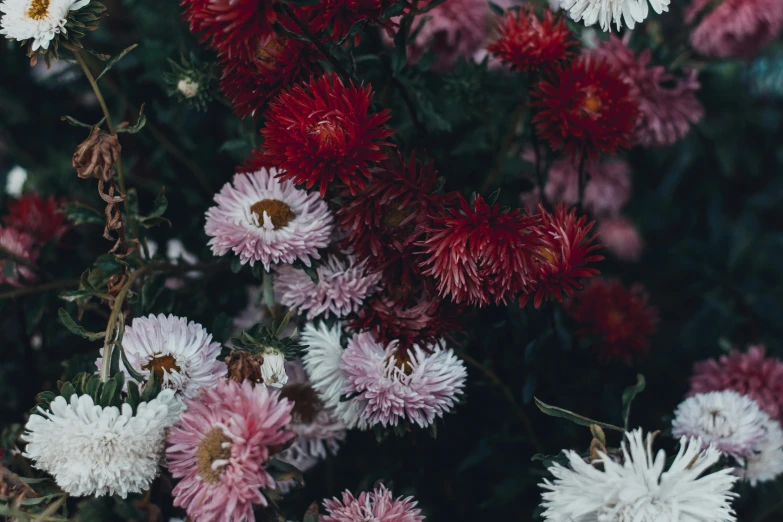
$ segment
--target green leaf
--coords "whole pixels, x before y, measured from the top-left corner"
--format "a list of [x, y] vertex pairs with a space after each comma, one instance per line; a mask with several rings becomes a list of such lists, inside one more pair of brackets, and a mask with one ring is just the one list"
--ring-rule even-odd
[[[140, 383], [145, 381], [145, 378], [139, 373], [135, 369], [128, 360], [123, 346], [118, 341], [115, 345], [116, 350], [120, 353], [125, 370], [129, 373], [131, 377]], [[138, 393], [138, 387], [137, 390]]]
[[103, 118], [97, 123], [93, 125], [82, 122], [68, 115], [60, 116], [61, 121], [67, 121], [71, 126], [86, 128], [91, 130], [95, 127], [99, 127], [105, 121], [105, 117]]
[[145, 127], [147, 119], [144, 113], [145, 104], [142, 104], [139, 111], [139, 114], [136, 125], [126, 125], [118, 127], [116, 131], [118, 133], [126, 133], [133, 134], [137, 133]]
[[70, 397], [75, 394], [76, 394], [76, 390], [72, 383], [66, 381], [60, 391], [61, 396], [67, 401], [70, 401]]
[[294, 480], [297, 484], [301, 484], [303, 480], [302, 472], [294, 466], [286, 462], [275, 459], [271, 459], [265, 465], [265, 470], [269, 472], [276, 481]]
[[313, 502], [309, 507], [304, 515], [303, 522], [319, 522], [319, 508], [317, 503]]
[[239, 273], [242, 267], [241, 261], [239, 257], [234, 257], [231, 262], [231, 269], [234, 274]]
[[105, 332], [90, 332], [75, 322], [64, 308], [59, 308], [58, 314], [61, 321], [70, 332], [90, 340], [97, 340], [102, 338], [105, 336]]
[[171, 222], [167, 218], [161, 217], [156, 217], [144, 217], [140, 219], [141, 225], [147, 229], [153, 228], [160, 225], [166, 225], [171, 226]]
[[[113, 348], [111, 354], [110, 371], [109, 376], [113, 376], [119, 373], [119, 365], [120, 355], [119, 350]], [[104, 352], [104, 356], [106, 355]]]
[[155, 371], [151, 371], [148, 379], [144, 387], [141, 397], [141, 402], [148, 402], [152, 400], [157, 397], [161, 390], [161, 384], [159, 380]]
[[599, 422], [558, 407], [548, 405], [539, 400], [538, 398], [534, 397], [534, 401], [537, 407], [544, 413], [550, 416], [563, 418], [580, 425], [588, 427], [592, 424], [598, 425], [603, 428], [624, 432], [623, 428], [606, 423]]
[[635, 397], [645, 389], [646, 383], [644, 376], [641, 374], [637, 374], [637, 383], [624, 389], [622, 396], [622, 415], [625, 429], [627, 430], [629, 426], [629, 421], [631, 406]]
[[84, 387], [83, 392], [88, 395], [94, 398], [97, 396], [97, 392], [100, 387], [100, 379], [98, 375], [92, 375], [89, 379]]
[[100, 399], [101, 406], [106, 407], [111, 405], [112, 401], [117, 390], [117, 382], [113, 378], [104, 383], [104, 384]]
[[490, 10], [496, 14], [500, 16], [504, 16], [504, 9], [495, 3], [491, 1], [489, 3]]
[[117, 55], [109, 61], [106, 65], [104, 69], [95, 79], [96, 82], [102, 78], [105, 74], [127, 54], [138, 46], [138, 44], [133, 44], [123, 50]]
[[127, 395], [126, 402], [133, 408], [134, 414], [138, 405], [141, 401], [138, 387], [137, 382], [129, 381], [127, 387]]

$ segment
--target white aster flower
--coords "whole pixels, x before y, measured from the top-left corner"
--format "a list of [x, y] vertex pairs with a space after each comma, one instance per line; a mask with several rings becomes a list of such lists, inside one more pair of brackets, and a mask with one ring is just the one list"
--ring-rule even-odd
[[[212, 341], [212, 336], [200, 325], [184, 318], [161, 314], [134, 319], [131, 325], [125, 328], [122, 344], [129, 363], [139, 373], [146, 379], [152, 371], [156, 371], [163, 383], [163, 387], [175, 390], [180, 399], [195, 397], [203, 387], [213, 387], [227, 372], [225, 363], [217, 360], [222, 345]], [[102, 356], [95, 363], [100, 369], [102, 362]], [[121, 369], [131, 379], [122, 362]], [[99, 352], [103, 355], [103, 349]]]
[[357, 400], [341, 401], [341, 397], [346, 393], [347, 380], [340, 368], [342, 357], [345, 351], [341, 344], [342, 326], [338, 323], [330, 328], [322, 322], [317, 326], [308, 322], [301, 335], [301, 342], [308, 347], [302, 361], [314, 389], [327, 407], [333, 409], [335, 416], [339, 419], [350, 429], [356, 428], [367, 429], [370, 425], [358, 414], [364, 406]]
[[192, 98], [198, 94], [200, 86], [198, 82], [195, 81], [190, 78], [183, 78], [178, 81], [177, 86], [177, 90], [186, 98]]
[[260, 260], [268, 272], [271, 264], [290, 263], [300, 260], [308, 267], [311, 263], [310, 258], [319, 259], [318, 249], [328, 247], [334, 219], [326, 203], [318, 194], [297, 189], [291, 181], [280, 181], [276, 178], [277, 172], [275, 168], [251, 173], [237, 174], [232, 181], [226, 184], [214, 198], [217, 205], [210, 208], [206, 214], [205, 233], [211, 237], [209, 243], [214, 254], [220, 256], [232, 251], [239, 256], [241, 263], [253, 265]]
[[148, 488], [157, 474], [167, 429], [176, 422], [179, 405], [172, 390], [164, 390], [152, 401], [139, 404], [135, 415], [130, 405], [124, 403], [121, 408], [96, 406], [89, 395], [71, 396], [70, 403], [60, 396], [53, 400], [48, 411], [40, 409], [30, 416], [23, 439], [28, 442], [24, 456], [32, 460], [35, 467], [51, 474], [62, 489], [74, 496], [89, 496], [118, 495], [125, 499], [129, 493], [139, 493]]
[[645, 441], [640, 429], [626, 434], [627, 440], [622, 444], [623, 462], [619, 463], [603, 453], [599, 459], [603, 470], [584, 460], [575, 451], [566, 451], [570, 469], [556, 463], [548, 469], [555, 477], [554, 481], [545, 480], [541, 487], [547, 490], [542, 494], [544, 511], [542, 515], [548, 522], [734, 522], [736, 518], [730, 504], [733, 495], [731, 488], [736, 479], [730, 468], [711, 473], [704, 473], [720, 459], [721, 453], [712, 446], [702, 451], [700, 441], [683, 437], [680, 441], [680, 449], [668, 470], [664, 471], [666, 456], [662, 450], [653, 455], [652, 450], [653, 437], [649, 433]]
[[314, 282], [306, 272], [295, 268], [290, 265], [283, 265], [278, 268], [275, 280], [275, 290], [278, 294], [280, 303], [285, 306], [307, 312], [307, 318], [311, 320], [322, 313], [326, 319], [331, 315], [341, 318], [360, 309], [366, 297], [377, 290], [380, 279], [380, 273], [365, 273], [366, 267], [364, 262], [359, 262], [355, 255], [349, 255], [343, 260], [333, 255], [328, 255], [323, 263], [316, 268], [318, 281]]
[[283, 354], [275, 350], [273, 351], [266, 351], [262, 353], [264, 359], [261, 368], [261, 372], [264, 385], [278, 388], [282, 388], [288, 381], [288, 377], [285, 368], [285, 358]]
[[765, 424], [766, 436], [757, 449], [756, 453], [744, 459], [736, 469], [738, 475], [755, 487], [758, 483], [773, 480], [783, 473], [783, 430], [777, 420], [769, 419]]
[[611, 31], [611, 23], [614, 22], [618, 31], [622, 28], [623, 19], [627, 27], [633, 30], [635, 23], [643, 22], [647, 18], [650, 4], [654, 11], [659, 14], [668, 10], [670, 0], [649, 0], [649, 5], [647, 0], [561, 0], [560, 7], [568, 11], [570, 17], [577, 22], [584, 20], [584, 26], [590, 26], [598, 22], [603, 31]]
[[5, 190], [7, 195], [16, 197], [21, 195], [23, 191], [23, 188], [28, 176], [27, 170], [17, 164], [12, 169], [8, 171], [6, 179], [6, 186]]
[[700, 438], [705, 446], [712, 444], [720, 451], [739, 459], [753, 454], [766, 436], [765, 424], [769, 420], [769, 416], [761, 410], [757, 403], [748, 397], [731, 390], [726, 390], [695, 395], [686, 399], [677, 407], [672, 425], [672, 433], [674, 437], [687, 437]]
[[22, 41], [33, 40], [31, 50], [48, 49], [50, 42], [58, 34], [67, 32], [65, 27], [70, 10], [75, 11], [89, 4], [90, 0], [5, 0], [0, 6], [0, 11], [3, 15], [0, 21], [0, 34], [5, 35], [7, 39]]

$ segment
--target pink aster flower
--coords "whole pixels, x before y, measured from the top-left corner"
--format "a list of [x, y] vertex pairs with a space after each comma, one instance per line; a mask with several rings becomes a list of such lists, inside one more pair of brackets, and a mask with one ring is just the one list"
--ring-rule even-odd
[[761, 408], [773, 418], [783, 422], [783, 361], [776, 358], [765, 358], [765, 346], [753, 346], [745, 353], [736, 350], [727, 355], [721, 356], [718, 360], [710, 359], [694, 364], [694, 373], [690, 380], [690, 395], [715, 391], [734, 390], [741, 394], [747, 395], [758, 403]]
[[289, 265], [283, 265], [278, 268], [275, 280], [275, 287], [280, 303], [291, 308], [307, 312], [307, 318], [311, 320], [322, 313], [326, 319], [331, 315], [341, 318], [360, 309], [366, 297], [379, 289], [380, 273], [366, 273], [365, 262], [359, 262], [354, 255], [338, 256], [330, 254], [316, 269], [317, 281], [313, 280], [305, 271], [297, 269]]
[[678, 78], [667, 72], [663, 66], [651, 65], [652, 54], [650, 49], [646, 49], [638, 56], [626, 46], [627, 40], [621, 40], [613, 35], [609, 40], [602, 42], [591, 54], [606, 62], [617, 71], [625, 83], [630, 87], [631, 95], [639, 104], [639, 116], [634, 137], [635, 141], [645, 147], [669, 145], [684, 137], [688, 132], [691, 125], [698, 123], [704, 115], [704, 108], [695, 96], [700, 87], [695, 70], [685, 70], [683, 77]]
[[[326, 458], [328, 453], [337, 454], [340, 442], [344, 441], [346, 434], [346, 425], [336, 417], [334, 409], [326, 407], [311, 384], [301, 362], [298, 360], [285, 362], [285, 370], [288, 376], [288, 381], [281, 391], [281, 395], [293, 403], [292, 421], [287, 428], [296, 434], [296, 439], [290, 447], [281, 453], [276, 458], [292, 465], [303, 472], [312, 468], [322, 459]], [[278, 483], [279, 488], [285, 492], [293, 486], [292, 480]]]
[[325, 201], [316, 194], [297, 189], [290, 181], [280, 181], [276, 179], [277, 171], [273, 169], [237, 174], [232, 181], [226, 184], [214, 198], [217, 205], [207, 210], [205, 230], [210, 239], [209, 243], [214, 254], [220, 256], [232, 251], [239, 256], [242, 264], [262, 262], [267, 272], [273, 263], [292, 263], [300, 259], [307, 267], [311, 264], [310, 257], [319, 259], [318, 249], [328, 246], [333, 226], [333, 218]]
[[381, 485], [372, 492], [362, 492], [357, 499], [347, 490], [342, 495], [342, 499], [325, 499], [323, 503], [328, 515], [320, 517], [321, 522], [355, 522], [362, 521], [385, 522], [422, 522], [424, 518], [420, 510], [415, 508], [418, 503], [411, 497], [394, 499], [391, 492], [385, 486]]
[[440, 417], [452, 409], [465, 384], [466, 372], [463, 362], [450, 350], [437, 345], [430, 345], [424, 349], [416, 344], [404, 351], [400, 350], [396, 341], [384, 345], [375, 341], [371, 333], [365, 332], [356, 335], [351, 339], [342, 357], [340, 368], [346, 379], [346, 394], [355, 396], [353, 400], [361, 404], [360, 416], [371, 424], [396, 425], [400, 419], [406, 419], [422, 427], [432, 424], [436, 417]]
[[783, 26], [783, 3], [778, 0], [725, 0], [717, 3], [712, 0], [692, 0], [686, 11], [686, 22], [691, 23], [704, 12], [707, 12], [690, 35], [690, 42], [693, 48], [702, 55], [721, 58], [732, 57], [748, 57], [754, 55], [762, 48], [773, 41]]
[[[630, 167], [625, 161], [616, 159], [598, 163], [588, 163], [585, 167], [588, 178], [584, 195], [584, 207], [591, 214], [596, 217], [616, 216], [630, 198], [631, 190]], [[544, 192], [550, 204], [554, 204], [562, 202], [574, 206], [578, 200], [578, 167], [569, 159], [554, 161], [549, 170]], [[522, 200], [529, 208], [534, 209], [538, 205], [540, 198], [537, 188], [534, 192], [524, 193]], [[522, 156], [527, 161], [534, 162], [533, 151], [527, 151]]]
[[617, 258], [624, 261], [638, 261], [642, 254], [644, 247], [644, 242], [637, 228], [630, 222], [624, 218], [619, 217], [604, 220], [599, 222], [598, 227], [598, 236], [601, 243]]
[[186, 401], [187, 410], [172, 429], [168, 439], [167, 459], [169, 469], [175, 478], [181, 479], [173, 491], [174, 505], [185, 509], [189, 517], [196, 522], [249, 522], [254, 520], [253, 505], [267, 506], [267, 501], [260, 489], [274, 488], [275, 481], [262, 465], [270, 458], [270, 447], [283, 444], [295, 435], [283, 428], [292, 421], [291, 412], [293, 405], [286, 399], [280, 398], [278, 392], [262, 386], [254, 386], [247, 380], [241, 384], [231, 381], [221, 381], [216, 387], [207, 389], [198, 397]]
[[[38, 252], [34, 245], [34, 238], [30, 235], [12, 228], [8, 228], [0, 226], [0, 248], [12, 254], [21, 259], [31, 263], [36, 261], [38, 256]], [[25, 280], [30, 280], [35, 279], [35, 273], [27, 266], [0, 257], [0, 284], [6, 284], [18, 287], [23, 286]], [[13, 263], [12, 275], [8, 275], [6, 268], [6, 263]]]

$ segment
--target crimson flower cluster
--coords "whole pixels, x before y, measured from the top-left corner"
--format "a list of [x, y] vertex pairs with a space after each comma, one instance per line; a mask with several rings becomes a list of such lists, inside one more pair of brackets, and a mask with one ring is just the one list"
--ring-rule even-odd
[[557, 66], [567, 61], [572, 55], [577, 43], [562, 17], [556, 17], [550, 10], [545, 10], [542, 21], [538, 18], [533, 9], [528, 6], [523, 6], [516, 12], [509, 10], [498, 24], [497, 30], [499, 37], [486, 48], [492, 54], [513, 69], [521, 71], [534, 71], [547, 67]]
[[44, 198], [34, 192], [20, 196], [18, 199], [13, 199], [8, 202], [8, 212], [3, 221], [6, 226], [32, 236], [38, 245], [43, 245], [63, 235], [69, 228], [64, 215], [60, 213], [61, 203], [52, 196]]

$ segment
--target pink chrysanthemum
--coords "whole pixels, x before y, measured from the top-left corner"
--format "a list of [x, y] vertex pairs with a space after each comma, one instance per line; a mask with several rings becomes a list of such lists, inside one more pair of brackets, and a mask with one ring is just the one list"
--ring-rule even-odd
[[693, 48], [702, 55], [721, 58], [732, 57], [750, 57], [774, 40], [783, 26], [783, 3], [778, 0], [724, 0], [718, 3], [711, 0], [693, 0], [686, 11], [686, 22], [690, 23], [703, 13], [707, 12], [690, 35], [690, 42]]
[[[22, 260], [32, 263], [36, 261], [38, 256], [38, 252], [34, 245], [35, 239], [30, 235], [12, 228], [8, 228], [0, 226], [0, 248], [12, 254]], [[20, 263], [7, 259], [3, 256], [0, 260], [0, 284], [6, 284], [18, 287], [23, 286], [24, 282], [35, 279], [35, 274], [31, 268]], [[11, 276], [7, 267], [7, 263], [12, 263]]]
[[569, 209], [563, 204], [559, 204], [551, 214], [539, 205], [540, 224], [535, 231], [538, 241], [536, 248], [536, 255], [533, 260], [533, 275], [529, 286], [520, 298], [520, 304], [524, 305], [531, 296], [537, 309], [544, 300], [554, 298], [560, 303], [564, 297], [572, 295], [575, 290], [582, 288], [581, 280], [589, 278], [599, 273], [597, 269], [587, 266], [604, 258], [593, 252], [603, 246], [595, 243], [596, 235], [590, 235], [595, 221], [587, 222], [587, 216], [576, 217], [576, 209]]
[[735, 350], [717, 360], [710, 359], [694, 364], [694, 373], [690, 380], [690, 395], [714, 391], [734, 390], [755, 400], [764, 411], [779, 421], [783, 421], [783, 361], [777, 358], [765, 358], [765, 346], [751, 346], [746, 353]]
[[263, 386], [254, 386], [247, 380], [241, 384], [231, 381], [221, 381], [215, 388], [207, 389], [198, 397], [185, 402], [187, 409], [173, 428], [168, 438], [167, 460], [169, 469], [174, 477], [181, 479], [173, 491], [174, 505], [185, 509], [191, 519], [198, 522], [249, 522], [254, 520], [253, 505], [267, 506], [267, 501], [260, 489], [275, 487], [275, 481], [262, 465], [270, 458], [270, 447], [283, 444], [295, 435], [283, 429], [291, 420], [292, 405], [288, 400], [279, 398], [278, 392]]
[[[301, 362], [297, 361], [286, 361], [285, 368], [289, 380], [281, 390], [281, 395], [293, 403], [292, 421], [287, 428], [296, 434], [296, 439], [290, 447], [275, 457], [290, 464], [302, 471], [310, 470], [319, 460], [326, 458], [327, 452], [335, 455], [346, 435], [346, 425], [336, 417], [334, 409], [326, 407], [312, 386]], [[291, 484], [280, 483], [281, 489], [289, 489]]]
[[640, 258], [644, 249], [644, 241], [641, 236], [638, 229], [630, 222], [624, 218], [620, 217], [603, 220], [598, 223], [598, 236], [602, 244], [617, 258], [624, 261], [638, 261]]
[[345, 184], [352, 193], [366, 185], [364, 178], [370, 178], [370, 165], [386, 158], [384, 147], [392, 145], [386, 139], [396, 132], [383, 126], [390, 117], [390, 110], [386, 109], [374, 114], [368, 113], [374, 92], [369, 86], [356, 86], [351, 82], [346, 86], [336, 74], [324, 74], [305, 83], [295, 85], [283, 91], [269, 107], [265, 128], [260, 131], [264, 137], [264, 148], [271, 161], [279, 165], [281, 179], [290, 180], [309, 189], [317, 185], [323, 197], [329, 184], [337, 180]]
[[278, 294], [280, 303], [291, 308], [307, 312], [307, 318], [311, 320], [322, 313], [326, 319], [331, 315], [340, 318], [359, 310], [366, 297], [377, 291], [380, 273], [366, 273], [366, 263], [357, 261], [356, 256], [352, 255], [340, 257], [330, 254], [316, 269], [317, 281], [313, 280], [305, 271], [297, 269], [289, 265], [283, 265], [278, 268], [275, 280], [275, 290]]
[[326, 203], [316, 194], [297, 189], [291, 181], [277, 181], [275, 169], [263, 169], [253, 173], [238, 174], [213, 198], [217, 204], [207, 211], [205, 230], [210, 239], [209, 243], [214, 254], [220, 256], [232, 251], [239, 256], [242, 264], [262, 262], [267, 272], [273, 263], [292, 263], [299, 260], [310, 267], [310, 257], [319, 259], [318, 249], [328, 247], [333, 226], [333, 218]]
[[479, 195], [472, 206], [460, 195], [460, 208], [446, 210], [444, 214], [435, 218], [435, 223], [429, 230], [423, 245], [421, 266], [425, 269], [423, 273], [436, 279], [441, 296], [450, 296], [453, 301], [483, 306], [489, 303], [491, 298], [496, 303], [504, 303], [516, 296], [528, 282], [531, 269], [531, 254], [536, 248], [535, 236], [532, 231], [539, 218], [524, 214], [521, 210], [502, 211], [498, 204], [490, 205]]
[[324, 500], [323, 504], [329, 514], [320, 517], [320, 522], [357, 522], [361, 521], [384, 522], [421, 522], [425, 519], [416, 508], [417, 502], [411, 497], [394, 499], [391, 492], [383, 484], [371, 492], [362, 492], [357, 499], [348, 491], [343, 492], [341, 500], [336, 498]]
[[699, 122], [704, 114], [704, 108], [695, 96], [700, 87], [695, 70], [685, 70], [683, 77], [678, 78], [667, 72], [663, 66], [651, 65], [652, 53], [650, 49], [646, 49], [638, 56], [626, 46], [625, 42], [612, 35], [608, 41], [604, 41], [591, 53], [614, 68], [629, 87], [632, 96], [638, 104], [639, 116], [633, 140], [645, 147], [670, 145], [682, 138], [688, 133], [690, 126]]
[[363, 405], [359, 415], [371, 424], [397, 425], [400, 420], [406, 419], [422, 427], [428, 426], [452, 409], [465, 384], [466, 372], [464, 365], [451, 349], [446, 349], [438, 345], [427, 346], [425, 350], [416, 344], [401, 352], [397, 341], [384, 345], [375, 341], [371, 333], [365, 332], [356, 335], [351, 339], [341, 359], [340, 368], [346, 379], [346, 392]]
[[[627, 162], [619, 159], [608, 160], [608, 161], [587, 163], [584, 168], [588, 178], [584, 191], [583, 206], [594, 217], [616, 216], [631, 196], [631, 187], [630, 168]], [[549, 170], [544, 192], [548, 202], [553, 204], [561, 202], [570, 205], [575, 205], [578, 201], [578, 168], [570, 158], [554, 161]], [[523, 195], [523, 200], [529, 208], [535, 208], [540, 201], [539, 191], [537, 190]], [[533, 153], [531, 149], [523, 154], [523, 158], [534, 163]]]

